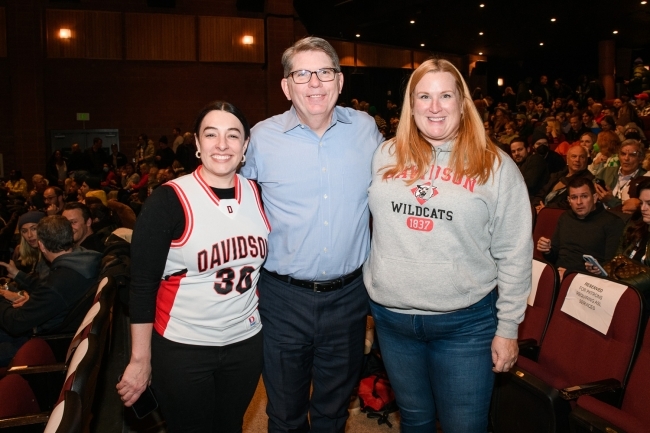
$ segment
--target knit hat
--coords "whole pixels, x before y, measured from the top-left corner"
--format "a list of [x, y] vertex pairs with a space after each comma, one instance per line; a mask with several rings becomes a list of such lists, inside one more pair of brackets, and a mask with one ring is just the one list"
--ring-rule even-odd
[[19, 217], [17, 226], [19, 230], [24, 224], [31, 223], [37, 223], [46, 216], [44, 213], [37, 211], [30, 211]]
[[539, 129], [537, 129], [533, 132], [532, 137], [532, 144], [534, 145], [538, 140], [543, 139], [547, 139], [546, 133], [543, 131]]
[[647, 93], [641, 92], [643, 93], [638, 94], [633, 97], [636, 99], [641, 99], [646, 100], [650, 99], [650, 95]]
[[164, 134], [159, 140], [159, 142], [163, 143], [168, 144], [168, 140], [166, 136]]

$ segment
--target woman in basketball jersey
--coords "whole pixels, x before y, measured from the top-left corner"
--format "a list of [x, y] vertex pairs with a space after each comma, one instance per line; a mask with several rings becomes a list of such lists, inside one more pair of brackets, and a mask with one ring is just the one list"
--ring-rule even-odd
[[262, 342], [256, 286], [260, 268], [266, 256], [269, 227], [254, 183], [236, 174], [249, 141], [250, 128], [241, 111], [229, 103], [218, 101], [207, 105], [198, 115], [194, 129], [197, 152], [202, 164], [192, 173], [172, 181], [155, 190], [144, 205], [135, 226], [132, 242], [131, 329], [132, 341], [131, 359], [117, 388], [125, 406], [132, 406], [150, 382], [170, 432], [241, 432], [244, 413], [255, 391], [262, 368]]

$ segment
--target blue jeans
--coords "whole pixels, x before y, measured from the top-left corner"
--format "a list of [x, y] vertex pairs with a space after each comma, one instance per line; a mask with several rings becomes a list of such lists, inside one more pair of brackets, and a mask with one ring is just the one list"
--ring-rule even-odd
[[401, 431], [405, 433], [430, 433], [436, 431], [436, 411], [444, 433], [487, 433], [489, 407], [494, 378], [492, 370], [491, 343], [496, 331], [496, 289], [482, 300], [470, 307], [450, 313], [437, 315], [415, 315], [395, 313], [376, 303], [370, 302], [382, 355], [401, 415]]

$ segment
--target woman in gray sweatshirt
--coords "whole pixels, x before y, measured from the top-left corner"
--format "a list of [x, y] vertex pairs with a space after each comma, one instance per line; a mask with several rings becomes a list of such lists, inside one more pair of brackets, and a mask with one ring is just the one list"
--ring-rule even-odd
[[403, 433], [435, 431], [436, 411], [445, 433], [486, 432], [490, 398], [495, 372], [507, 372], [516, 362], [518, 352], [517, 339], [518, 326], [523, 317], [531, 284], [532, 246], [530, 205], [525, 184], [516, 165], [485, 136], [481, 120], [473, 105], [467, 86], [456, 68], [446, 60], [427, 60], [415, 71], [409, 80], [397, 136], [377, 149], [373, 161], [373, 181], [369, 191], [369, 203], [373, 218], [373, 237], [370, 255], [364, 267], [364, 282], [368, 290], [383, 357], [401, 412], [401, 428]]

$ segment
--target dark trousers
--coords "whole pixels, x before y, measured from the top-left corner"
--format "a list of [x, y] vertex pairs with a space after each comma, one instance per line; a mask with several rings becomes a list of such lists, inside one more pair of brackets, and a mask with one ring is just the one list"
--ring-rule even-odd
[[[358, 381], [362, 364], [366, 319], [369, 310], [367, 293], [361, 276], [342, 288], [332, 292], [318, 293], [277, 280], [263, 271], [258, 285], [260, 298], [259, 309], [264, 330], [264, 360], [263, 377], [268, 397], [267, 413], [269, 417], [268, 428], [269, 433], [284, 432], [300, 433], [304, 432], [333, 433], [344, 432], [352, 389]], [[308, 412], [311, 423], [311, 431], [307, 416]], [[310, 385], [313, 389], [310, 402]]]
[[159, 403], [160, 409], [170, 433], [206, 433], [211, 432], [236, 433], [242, 431], [243, 417], [257, 387], [262, 367], [262, 332], [244, 341], [220, 347], [187, 345], [170, 341], [162, 337], [154, 331], [152, 341], [152, 389]]

